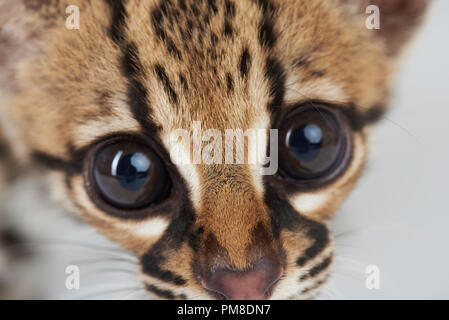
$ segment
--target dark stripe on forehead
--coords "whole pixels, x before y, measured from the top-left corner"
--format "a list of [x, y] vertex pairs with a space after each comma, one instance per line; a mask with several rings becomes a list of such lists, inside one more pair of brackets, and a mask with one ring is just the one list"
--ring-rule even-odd
[[271, 12], [273, 12], [275, 9], [274, 5], [272, 4], [270, 0], [256, 0], [256, 1], [260, 6], [265, 14]]
[[178, 49], [174, 42], [169, 37], [166, 42], [167, 49], [172, 56], [182, 61], [182, 57], [181, 53]]
[[284, 100], [285, 92], [286, 78], [284, 68], [278, 59], [269, 57], [266, 62], [266, 69], [265, 74], [269, 81], [270, 85], [270, 95], [271, 99], [268, 106], [271, 112], [275, 112], [279, 108], [282, 106]]
[[227, 89], [228, 93], [232, 93], [234, 89], [234, 83], [232, 75], [230, 72], [227, 72], [226, 75]]
[[148, 96], [147, 90], [141, 81], [144, 79], [143, 68], [140, 60], [137, 46], [132, 42], [126, 39], [126, 24], [127, 12], [122, 1], [106, 0], [111, 9], [111, 18], [110, 37], [119, 47], [122, 53], [121, 61], [122, 71], [123, 75], [128, 79], [128, 102], [131, 111], [134, 117], [141, 125], [143, 129], [153, 134], [158, 131], [157, 127], [150, 119], [150, 110], [147, 102]]
[[260, 23], [259, 30], [259, 40], [262, 47], [269, 49], [273, 48], [275, 44], [277, 38], [274, 30], [274, 16], [275, 8], [273, 4], [268, 0], [257, 0], [258, 3], [262, 10], [263, 15]]
[[122, 44], [124, 40], [123, 30], [123, 26], [127, 15], [124, 6], [123, 1], [119, 0], [105, 0], [108, 5], [110, 6], [112, 14], [112, 19], [109, 31], [109, 35], [114, 42], [118, 45]]
[[216, 0], [207, 0], [209, 5], [209, 6], [215, 15], [216, 14], [218, 13], [218, 8], [216, 2]]
[[248, 48], [244, 48], [241, 56], [239, 66], [241, 77], [244, 78], [247, 76], [251, 67], [251, 56]]
[[230, 18], [234, 18], [236, 9], [234, 3], [232, 1], [228, 0], [226, 0], [225, 3], [225, 12], [227, 17]]
[[154, 30], [156, 34], [161, 40], [165, 40], [166, 38], [166, 34], [162, 24], [163, 22], [163, 16], [162, 12], [160, 8], [154, 8], [151, 13], [151, 18]]
[[150, 110], [147, 102], [148, 96], [148, 92], [144, 85], [138, 78], [143, 68], [140, 61], [137, 48], [133, 43], [129, 43], [123, 50], [123, 68], [125, 76], [127, 76], [129, 80], [128, 87], [128, 102], [132, 113], [134, 117], [141, 125], [145, 129], [151, 132], [155, 132], [158, 130], [155, 124], [150, 121]]
[[161, 65], [157, 64], [155, 67], [155, 71], [158, 78], [162, 84], [164, 88], [164, 89], [168, 96], [172, 104], [177, 104], [178, 102], [178, 96], [174, 89], [168, 76], [165, 70]]

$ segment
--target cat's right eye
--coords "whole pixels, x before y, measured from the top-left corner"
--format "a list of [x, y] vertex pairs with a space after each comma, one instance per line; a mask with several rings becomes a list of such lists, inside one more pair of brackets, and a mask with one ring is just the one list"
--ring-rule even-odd
[[169, 196], [171, 185], [170, 179], [164, 163], [157, 153], [144, 143], [126, 139], [117, 139], [104, 143], [101, 147], [96, 150], [90, 163], [90, 171], [89, 178], [97, 194], [106, 202], [110, 205], [118, 209], [124, 209], [128, 210], [145, 208], [163, 201]]

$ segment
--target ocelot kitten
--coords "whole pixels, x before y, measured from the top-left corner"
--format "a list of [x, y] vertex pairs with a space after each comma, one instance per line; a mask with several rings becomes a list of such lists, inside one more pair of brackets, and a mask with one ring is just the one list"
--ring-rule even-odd
[[[138, 258], [141, 277], [150, 297], [173, 299], [304, 299], [314, 297], [330, 274], [334, 248], [327, 223], [360, 176], [367, 156], [369, 128], [384, 115], [389, 101], [392, 75], [398, 55], [420, 22], [429, 1], [422, 0], [125, 0], [0, 0], [0, 126], [5, 146], [10, 152], [3, 158], [2, 176], [11, 172], [12, 164], [28, 171], [46, 168], [53, 188], [64, 206]], [[247, 131], [253, 129], [267, 129], [260, 149], [248, 137], [243, 144], [248, 150], [242, 163], [194, 162], [193, 139], [175, 141], [170, 138], [174, 130], [183, 129], [191, 133], [199, 122], [203, 131], [215, 129], [223, 133], [228, 129]], [[247, 161], [255, 151], [260, 157], [269, 154], [271, 145], [277, 146], [277, 170], [272, 174], [261, 174], [266, 164]], [[380, 30], [366, 28], [366, 9], [372, 3], [380, 8]], [[80, 29], [66, 28], [66, 7], [75, 5], [79, 9]], [[203, 154], [207, 151], [216, 161], [216, 152], [206, 134], [200, 142]], [[184, 162], [175, 162], [171, 156], [174, 146]], [[276, 129], [277, 136], [268, 134], [268, 129]], [[236, 146], [231, 156], [238, 156]]]

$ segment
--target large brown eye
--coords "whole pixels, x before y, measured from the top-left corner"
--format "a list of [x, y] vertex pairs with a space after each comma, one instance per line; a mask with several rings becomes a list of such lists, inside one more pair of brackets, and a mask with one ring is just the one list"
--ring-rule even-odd
[[152, 205], [162, 201], [167, 197], [170, 189], [170, 180], [164, 164], [158, 155], [147, 146], [134, 141], [122, 140], [108, 142], [95, 153], [92, 165], [91, 175], [93, 180], [93, 184], [97, 191], [103, 199], [113, 206], [124, 209], [137, 209]]
[[328, 108], [319, 106], [305, 106], [297, 109], [288, 116], [281, 126], [279, 135], [280, 143], [279, 147], [280, 151], [280, 167], [283, 173], [294, 180], [307, 181], [313, 181], [326, 178], [334, 174], [341, 166], [347, 151], [348, 139], [348, 135], [338, 116]]

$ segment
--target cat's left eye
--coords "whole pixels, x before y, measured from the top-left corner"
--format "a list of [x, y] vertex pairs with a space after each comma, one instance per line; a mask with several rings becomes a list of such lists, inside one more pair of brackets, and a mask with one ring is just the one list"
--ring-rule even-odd
[[90, 180], [96, 192], [105, 202], [114, 207], [120, 209], [138, 209], [150, 206], [159, 203], [168, 197], [171, 185], [168, 173], [163, 160], [159, 157], [155, 151], [145, 144], [136, 141], [124, 139], [110, 141], [104, 144], [94, 154], [90, 166]]
[[328, 181], [342, 172], [349, 162], [351, 142], [349, 128], [344, 118], [344, 116], [331, 108], [321, 104], [312, 104], [298, 107], [286, 115], [280, 126], [279, 135], [279, 155], [280, 167], [283, 175], [291, 180], [301, 184], [315, 185]]

